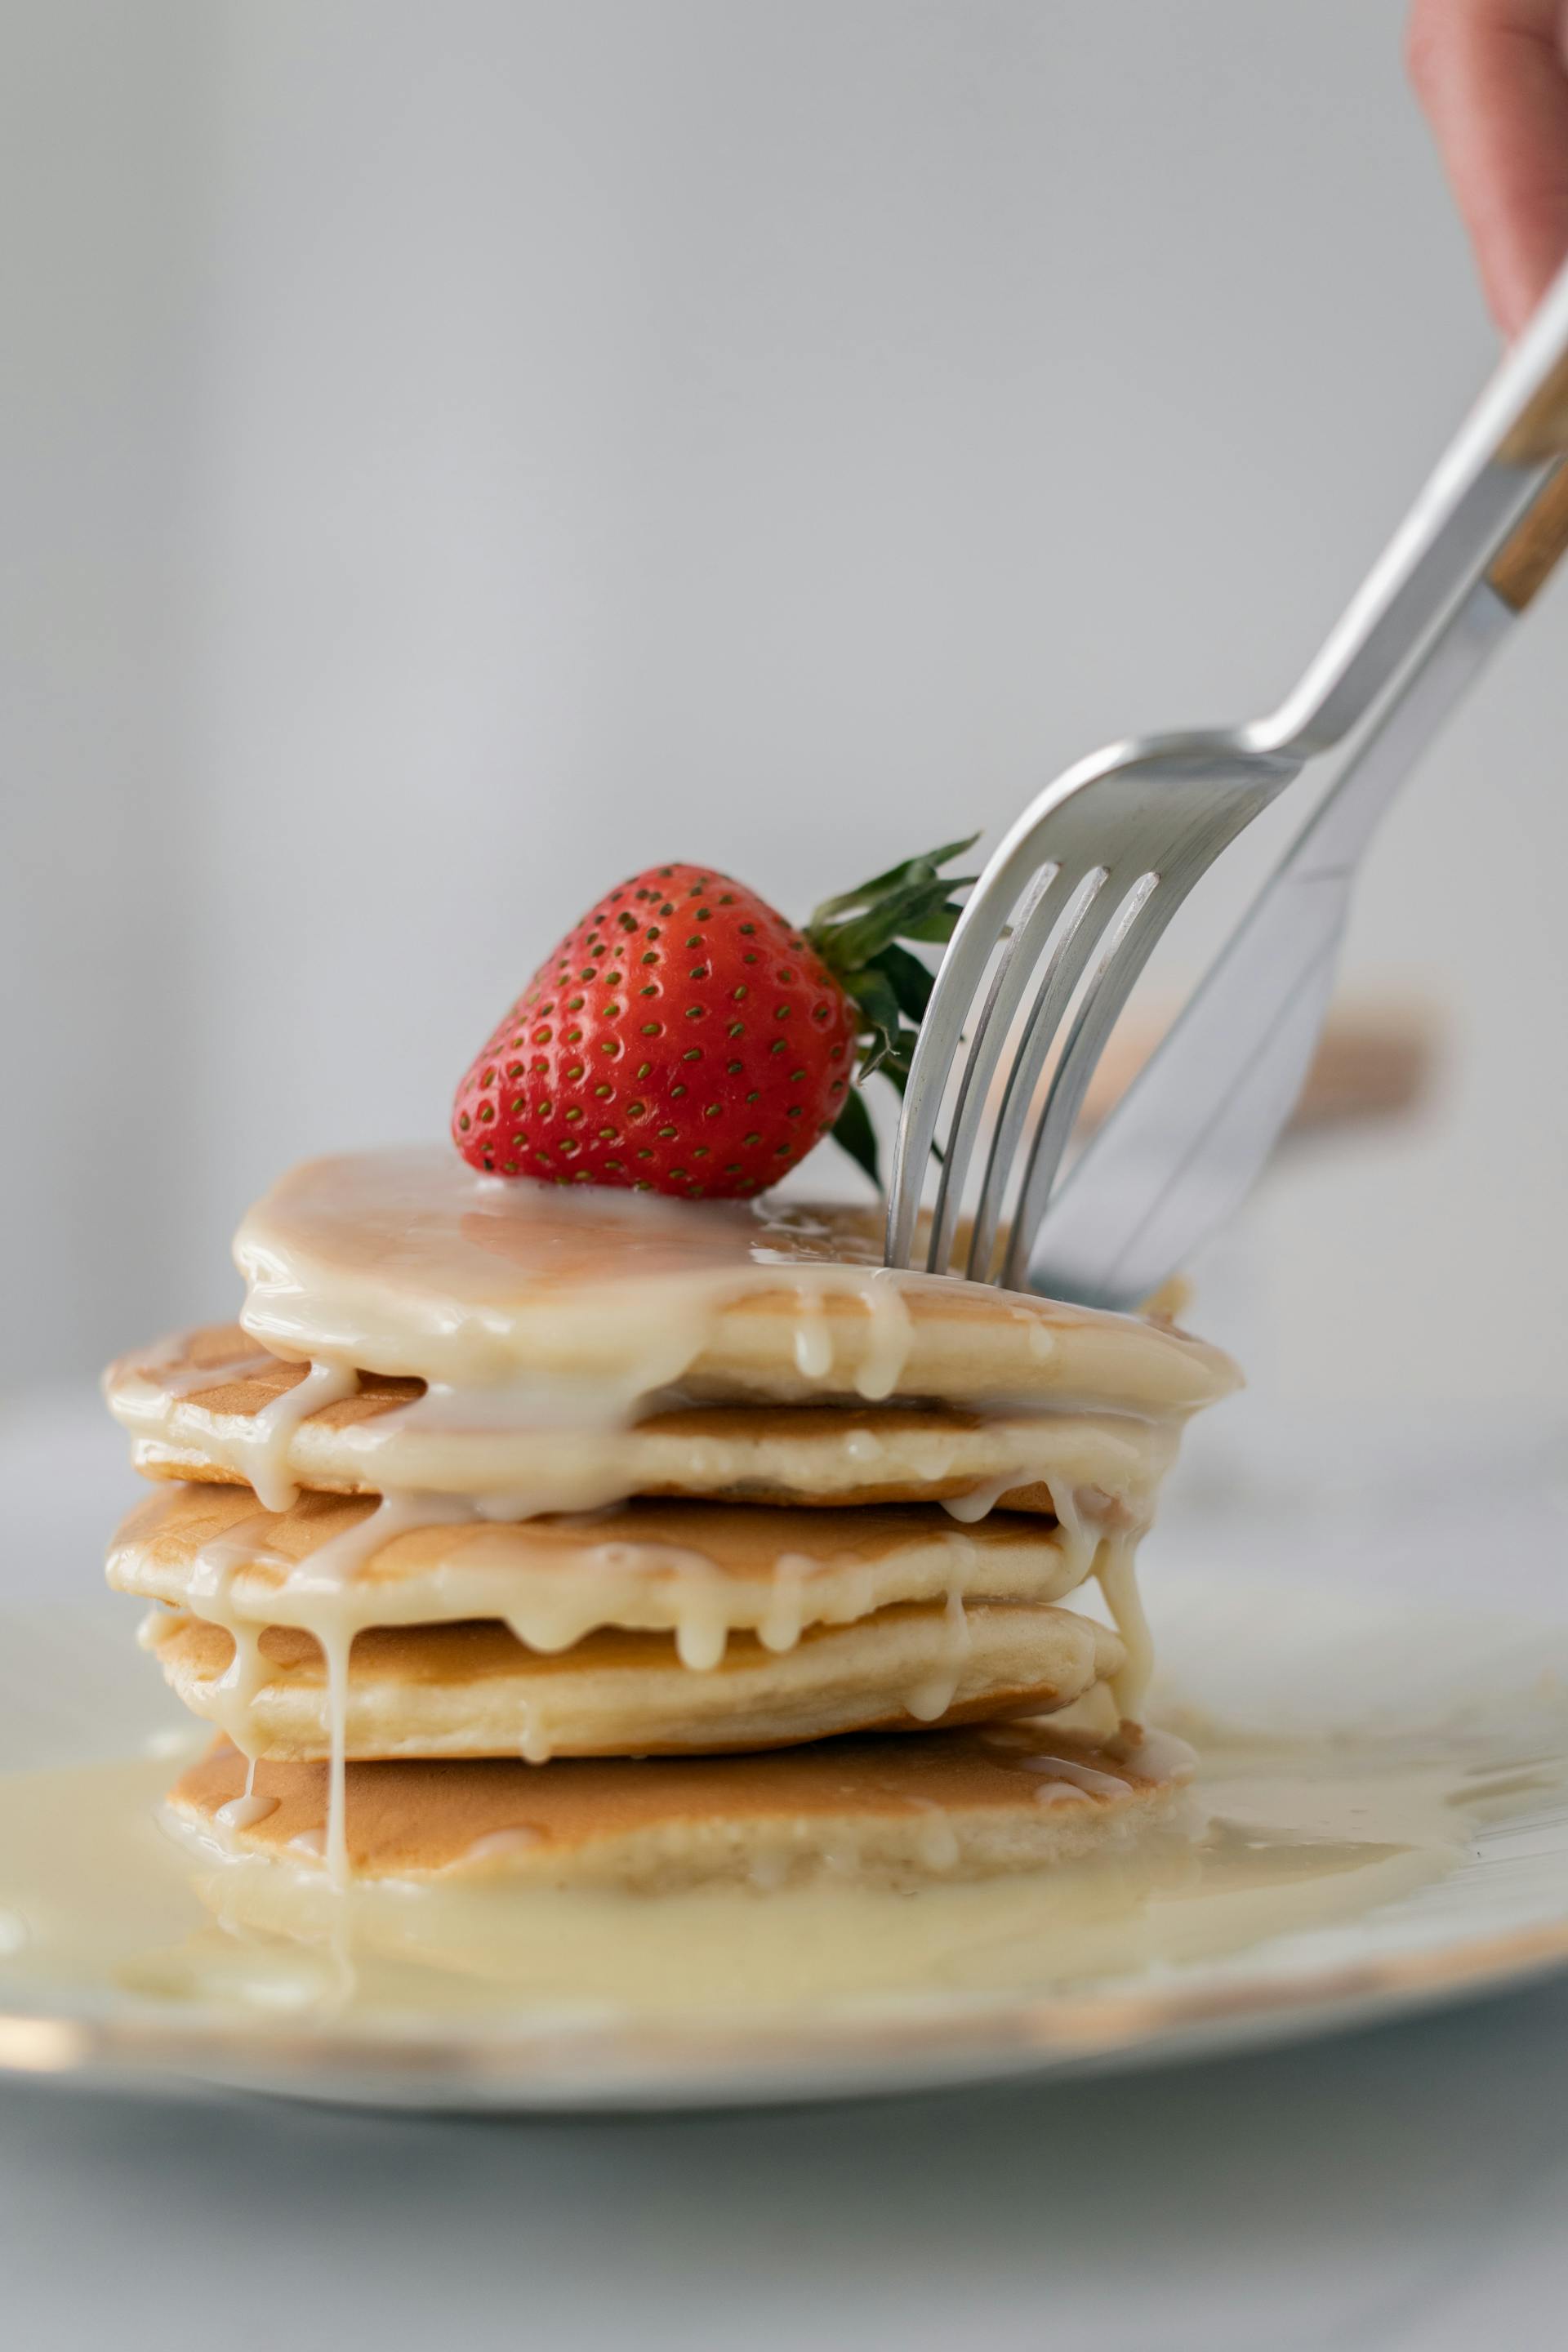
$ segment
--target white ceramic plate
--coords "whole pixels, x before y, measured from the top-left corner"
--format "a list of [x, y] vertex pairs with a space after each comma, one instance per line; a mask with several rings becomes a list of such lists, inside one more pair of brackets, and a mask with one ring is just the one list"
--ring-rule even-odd
[[[1449, 1506], [1372, 1507], [1325, 1519], [1298, 1510], [1282, 1542], [1279, 1496], [1258, 1511], [1180, 1517], [1148, 1565], [1168, 1706], [1198, 1706], [1231, 1736], [1263, 1729], [1313, 1752], [1331, 1739], [1369, 1790], [1368, 1836], [1379, 1834], [1379, 1790], [1411, 1746], [1437, 1767], [1485, 1756], [1502, 1796], [1467, 1829], [1450, 1862], [1386, 1899], [1371, 1899], [1213, 1951], [1052, 1986], [962, 1985], [776, 2007], [707, 2008], [648, 2016], [602, 2002], [515, 2006], [481, 2016], [247, 2012], [222, 2003], [155, 1999], [126, 1990], [122, 1977], [51, 1969], [48, 1923], [34, 1937], [0, 1885], [0, 2069], [97, 2084], [227, 2086], [396, 2107], [549, 2111], [714, 2105], [826, 2097], [1140, 2064], [1304, 2037], [1519, 1983], [1568, 1960], [1568, 1616], [1541, 1572], [1568, 1557], [1557, 1507], [1537, 1485], [1523, 1522], [1514, 1481], [1512, 1527], [1471, 1489], [1474, 1525]], [[134, 1643], [129, 1612], [98, 1607], [12, 1610], [0, 1622], [0, 1770], [30, 1771], [168, 1748], [177, 1721]]]

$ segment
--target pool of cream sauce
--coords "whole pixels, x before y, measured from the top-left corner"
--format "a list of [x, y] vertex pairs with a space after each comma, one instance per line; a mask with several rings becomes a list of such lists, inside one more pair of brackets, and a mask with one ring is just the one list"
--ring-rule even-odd
[[1130, 1847], [1063, 1866], [967, 1883], [942, 1883], [944, 1822], [931, 1822], [929, 1884], [899, 1893], [832, 1873], [804, 1885], [728, 1885], [662, 1894], [509, 1887], [503, 1873], [407, 1885], [359, 1882], [338, 1893], [310, 1855], [296, 1869], [244, 1858], [195, 1857], [159, 1823], [158, 1803], [173, 1770], [168, 1751], [114, 1763], [0, 1777], [0, 2007], [123, 1997], [263, 2019], [285, 2013], [368, 2023], [386, 2015], [512, 2020], [593, 2001], [632, 2015], [773, 2010], [842, 1999], [1068, 1993], [1243, 1953], [1282, 1935], [1350, 1921], [1445, 1875], [1464, 1859], [1481, 1823], [1531, 1811], [1568, 1784], [1563, 1754], [1503, 1741], [1231, 1738], [1198, 1728], [1202, 1762], [1176, 1816]]

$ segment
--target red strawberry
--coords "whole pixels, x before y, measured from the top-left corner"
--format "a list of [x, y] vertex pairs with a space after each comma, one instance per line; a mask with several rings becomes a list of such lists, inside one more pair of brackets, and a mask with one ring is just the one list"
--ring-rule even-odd
[[871, 1124], [852, 1086], [857, 1039], [868, 1040], [860, 1075], [881, 1066], [901, 1086], [918, 1020], [931, 984], [928, 971], [897, 939], [945, 940], [958, 913], [936, 868], [967, 842], [908, 863], [820, 908], [803, 934], [745, 887], [696, 865], [654, 867], [610, 891], [544, 961], [464, 1076], [454, 1103], [452, 1138], [471, 1166], [498, 1174], [717, 1197], [753, 1194], [779, 1179], [830, 1130], [875, 1174]]

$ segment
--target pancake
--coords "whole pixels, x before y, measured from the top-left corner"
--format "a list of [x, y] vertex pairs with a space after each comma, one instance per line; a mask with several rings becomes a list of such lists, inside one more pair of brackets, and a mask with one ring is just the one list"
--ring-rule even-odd
[[682, 1663], [695, 1669], [716, 1664], [730, 1633], [753, 1631], [771, 1650], [787, 1651], [811, 1624], [850, 1622], [892, 1604], [980, 1599], [1053, 1602], [1079, 1584], [1096, 1555], [1094, 1539], [1075, 1546], [1048, 1520], [998, 1514], [969, 1531], [926, 1506], [806, 1511], [717, 1504], [642, 1501], [585, 1518], [408, 1525], [370, 1500], [310, 1495], [282, 1515], [261, 1512], [248, 1489], [195, 1486], [163, 1489], [131, 1513], [110, 1547], [107, 1577], [114, 1589], [179, 1607], [222, 1623], [295, 1625], [308, 1631], [494, 1619], [533, 1650], [561, 1653], [602, 1626], [672, 1634]]
[[[766, 1888], [826, 1875], [901, 1886], [1043, 1867], [1128, 1842], [1168, 1809], [1191, 1765], [1190, 1750], [1157, 1734], [1099, 1744], [1047, 1724], [1020, 1722], [915, 1738], [859, 1738], [745, 1758], [554, 1762], [535, 1768], [510, 1761], [349, 1767], [345, 1807], [349, 1856], [356, 1880], [662, 1891], [735, 1879]], [[327, 1823], [328, 1774], [322, 1764], [258, 1763], [247, 1802], [246, 1759], [223, 1738], [175, 1784], [167, 1803], [173, 1820], [209, 1847], [320, 1878]]]
[[1070, 1518], [1075, 1511], [1103, 1515], [1108, 1497], [1127, 1523], [1142, 1525], [1176, 1448], [1180, 1425], [1173, 1417], [993, 1406], [982, 1413], [951, 1404], [841, 1403], [683, 1406], [618, 1427], [499, 1425], [479, 1399], [466, 1420], [456, 1396], [427, 1404], [425, 1383], [360, 1370], [356, 1391], [275, 1429], [272, 1420], [306, 1378], [306, 1366], [268, 1355], [237, 1325], [201, 1328], [121, 1359], [104, 1378], [109, 1406], [132, 1437], [135, 1467], [151, 1477], [247, 1483], [272, 1462], [278, 1495], [292, 1488], [352, 1495], [399, 1491], [485, 1498], [507, 1510], [584, 1510], [629, 1495], [846, 1507], [923, 1500], [952, 1502], [961, 1520], [994, 1505]]
[[321, 1368], [316, 1402], [329, 1402], [359, 1369], [466, 1391], [503, 1390], [506, 1420], [544, 1426], [627, 1418], [678, 1382], [688, 1402], [796, 1402], [836, 1398], [938, 1400], [967, 1405], [1003, 1400], [1181, 1415], [1227, 1393], [1237, 1376], [1222, 1353], [1157, 1321], [1072, 1307], [984, 1285], [882, 1267], [880, 1220], [874, 1210], [758, 1202], [672, 1201], [655, 1195], [478, 1176], [447, 1147], [416, 1147], [321, 1160], [295, 1170], [245, 1217], [234, 1250], [248, 1289], [241, 1323], [262, 1348]]
[[844, 1627], [811, 1627], [787, 1654], [773, 1653], [747, 1633], [732, 1637], [720, 1664], [703, 1672], [682, 1666], [668, 1636], [609, 1630], [591, 1634], [563, 1654], [531, 1652], [503, 1625], [488, 1621], [369, 1630], [353, 1640], [345, 1675], [330, 1677], [327, 1654], [313, 1635], [289, 1626], [234, 1636], [222, 1626], [179, 1611], [155, 1610], [144, 1632], [171, 1685], [192, 1712], [215, 1721], [249, 1755], [287, 1761], [323, 1759], [332, 1747], [334, 1687], [342, 1719], [338, 1753], [352, 1760], [491, 1757], [637, 1756], [758, 1749], [864, 1730], [909, 1730], [1068, 1706], [1119, 1672], [1126, 1654], [1109, 1628], [1054, 1607], [988, 1601], [971, 1608], [898, 1605]]

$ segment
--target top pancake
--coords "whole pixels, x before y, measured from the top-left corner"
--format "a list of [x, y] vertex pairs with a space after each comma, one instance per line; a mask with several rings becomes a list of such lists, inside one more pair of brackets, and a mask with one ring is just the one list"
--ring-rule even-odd
[[243, 1327], [270, 1352], [338, 1369], [421, 1380], [441, 1389], [492, 1391], [511, 1424], [630, 1416], [675, 1387], [687, 1402], [939, 1399], [962, 1404], [1009, 1400], [1180, 1416], [1228, 1392], [1238, 1376], [1224, 1354], [1159, 1322], [1064, 1306], [1027, 1295], [880, 1265], [880, 1233], [874, 1212], [761, 1202], [684, 1202], [642, 1194], [479, 1177], [445, 1145], [366, 1152], [309, 1163], [288, 1175], [243, 1221], [235, 1255], [247, 1285]]

